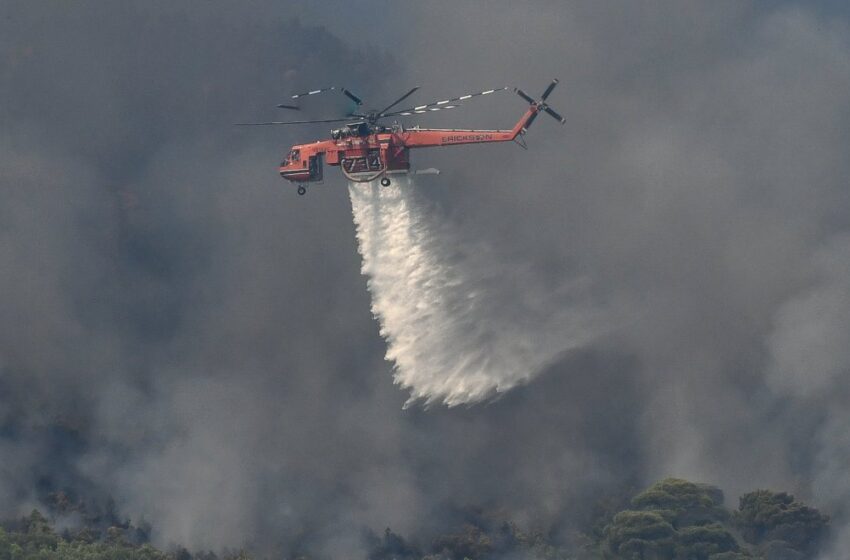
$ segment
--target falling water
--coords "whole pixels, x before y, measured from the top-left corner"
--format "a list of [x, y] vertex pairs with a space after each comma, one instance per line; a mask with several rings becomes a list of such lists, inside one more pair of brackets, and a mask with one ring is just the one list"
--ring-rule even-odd
[[388, 344], [386, 359], [394, 363], [394, 381], [411, 392], [406, 407], [417, 401], [442, 402], [450, 406], [481, 401], [528, 381], [564, 352], [587, 342], [592, 334], [588, 312], [577, 303], [576, 287], [560, 289], [553, 293], [542, 288], [527, 268], [501, 261], [486, 246], [463, 239], [445, 216], [421, 197], [412, 178], [394, 179], [390, 187], [381, 187], [378, 182], [350, 184], [349, 189], [362, 264], [372, 298], [372, 311], [380, 325], [380, 332]]

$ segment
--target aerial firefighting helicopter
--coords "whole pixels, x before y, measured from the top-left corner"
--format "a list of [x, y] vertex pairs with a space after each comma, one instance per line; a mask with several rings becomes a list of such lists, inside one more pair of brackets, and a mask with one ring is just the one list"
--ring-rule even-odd
[[[342, 128], [332, 130], [330, 139], [292, 146], [278, 171], [283, 178], [296, 184], [298, 195], [305, 195], [307, 183], [323, 181], [323, 162], [340, 167], [345, 177], [354, 182], [369, 182], [379, 178], [383, 186], [390, 186], [390, 175], [410, 173], [409, 151], [413, 148], [512, 141], [525, 147], [524, 136], [540, 112], [545, 112], [563, 124], [567, 121], [547, 105], [546, 100], [559, 82], [554, 78], [542, 94], [539, 100], [535, 100], [520, 89], [503, 87], [424, 104], [401, 110], [390, 111], [420, 88], [415, 87], [380, 111], [359, 111], [363, 101], [348, 89], [334, 86], [292, 95], [294, 99], [335, 91], [340, 92], [356, 104], [357, 109], [342, 118], [251, 123], [236, 123], [240, 125], [255, 126], [347, 122]], [[460, 103], [474, 97], [487, 95], [511, 88], [530, 105], [511, 130], [443, 129], [428, 129], [417, 126], [406, 128], [396, 121], [390, 127], [379, 124], [379, 120], [390, 117], [409, 116], [457, 108]], [[278, 109], [301, 110], [297, 105], [281, 104]]]

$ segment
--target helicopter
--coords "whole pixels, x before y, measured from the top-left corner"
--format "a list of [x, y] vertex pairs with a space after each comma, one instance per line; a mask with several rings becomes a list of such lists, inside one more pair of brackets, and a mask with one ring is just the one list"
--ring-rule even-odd
[[[419, 89], [415, 87], [381, 110], [361, 111], [362, 99], [344, 87], [333, 86], [292, 95], [293, 100], [335, 91], [349, 98], [357, 108], [345, 117], [313, 120], [278, 121], [236, 124], [242, 126], [293, 125], [320, 123], [347, 123], [340, 128], [331, 130], [331, 138], [292, 146], [278, 168], [281, 177], [296, 184], [298, 195], [305, 195], [308, 184], [323, 181], [323, 163], [339, 167], [346, 178], [355, 183], [371, 182], [379, 178], [382, 186], [390, 186], [392, 175], [410, 173], [410, 149], [417, 148], [514, 141], [526, 149], [524, 136], [539, 114], [545, 112], [564, 125], [567, 120], [547, 105], [547, 99], [558, 84], [559, 79], [553, 79], [537, 101], [520, 89], [506, 87], [491, 89], [393, 111], [395, 107]], [[499, 130], [422, 128], [418, 126], [406, 128], [396, 120], [389, 127], [379, 123], [384, 118], [420, 115], [457, 108], [463, 102], [475, 97], [488, 95], [511, 89], [530, 105], [512, 129]], [[300, 110], [299, 105], [281, 104], [277, 108], [289, 110]], [[440, 173], [431, 168], [417, 173]]]

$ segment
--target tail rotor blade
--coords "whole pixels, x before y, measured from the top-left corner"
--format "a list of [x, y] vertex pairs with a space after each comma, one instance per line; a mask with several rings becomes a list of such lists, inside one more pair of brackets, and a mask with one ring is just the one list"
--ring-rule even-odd
[[564, 125], [567, 120], [548, 106], [545, 102], [547, 98], [558, 84], [560, 80], [553, 79], [543, 93], [539, 101], [534, 99], [519, 88], [515, 88], [514, 91], [532, 106], [527, 110], [532, 113], [527, 119], [523, 126], [523, 130], [528, 130], [540, 113], [544, 111]]
[[541, 99], [545, 101], [553, 90], [558, 85], [559, 81], [558, 79], [553, 79], [553, 80], [549, 85], [544, 92], [541, 97]]
[[565, 124], [566, 121], [567, 120], [555, 111], [548, 107], [545, 107], [544, 111], [557, 120], [562, 124]]
[[535, 102], [536, 101], [522, 90], [518, 88], [515, 88], [514, 91], [521, 97], [530, 104], [534, 104]]

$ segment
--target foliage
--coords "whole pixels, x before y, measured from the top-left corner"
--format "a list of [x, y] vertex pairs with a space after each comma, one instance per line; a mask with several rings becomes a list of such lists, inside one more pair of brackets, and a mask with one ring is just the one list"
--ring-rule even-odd
[[[543, 560], [576, 560], [576, 557], [568, 552], [563, 543], [556, 543], [549, 533], [538, 528], [524, 529], [509, 520], [508, 515], [501, 511], [484, 511], [476, 509], [468, 509], [462, 511], [464, 523], [459, 531], [447, 533], [432, 540], [430, 547], [424, 547], [430, 554], [417, 557], [426, 560], [481, 560], [493, 558], [519, 558]], [[381, 560], [395, 560], [399, 556], [384, 556]]]
[[632, 505], [634, 509], [655, 511], [661, 515], [676, 528], [709, 523], [724, 523], [730, 515], [723, 507], [724, 496], [721, 490], [713, 486], [705, 484], [699, 484], [676, 478], [667, 478], [653, 485], [633, 498]]
[[381, 539], [373, 534], [368, 534], [366, 538], [370, 551], [367, 556], [368, 560], [382, 560], [386, 558], [390, 558], [398, 560], [412, 560], [421, 558], [421, 555], [416, 547], [406, 542], [406, 540], [387, 528]]
[[[600, 507], [587, 510], [585, 530], [577, 534], [557, 533], [557, 529], [521, 528], [503, 511], [459, 510], [460, 528], [425, 542], [406, 539], [387, 528], [382, 534], [365, 533], [366, 560], [483, 560], [491, 558], [519, 558], [542, 560], [804, 560], [814, 558], [827, 535], [829, 518], [786, 493], [758, 490], [741, 496], [738, 509], [731, 513], [723, 507], [723, 493], [716, 487], [668, 477], [631, 497], [602, 498]], [[118, 517], [112, 505], [102, 509], [88, 508], [60, 493], [51, 514], [61, 519], [82, 519], [82, 526], [57, 533], [50, 521], [37, 510], [18, 520], [3, 523], [0, 532], [0, 560], [252, 560], [248, 552], [191, 552], [183, 548], [160, 550], [148, 543], [151, 527], [143, 522], [138, 527]]]
[[617, 514], [605, 531], [606, 548], [615, 558], [638, 559], [672, 558], [675, 548], [675, 538], [676, 532], [672, 525], [659, 513], [647, 511], [624, 511]]
[[[597, 547], [604, 557], [611, 560], [802, 560], [814, 557], [828, 530], [828, 517], [796, 501], [789, 494], [760, 490], [741, 496], [739, 510], [731, 514], [723, 506], [723, 494], [719, 489], [705, 484], [698, 484], [679, 479], [665, 479], [636, 495], [631, 501], [631, 509], [616, 513], [606, 527]], [[744, 538], [740, 543], [737, 534]]]
[[484, 532], [480, 527], [468, 524], [464, 526], [460, 532], [439, 537], [434, 543], [434, 551], [454, 560], [463, 560], [467, 558], [474, 560], [487, 557], [493, 551], [492, 541], [491, 537]]
[[723, 494], [717, 487], [673, 478], [669, 478], [656, 483], [631, 499], [632, 510], [626, 510], [616, 514], [605, 529], [601, 548], [610, 559], [660, 559], [714, 560], [714, 556], [725, 553], [737, 553], [740, 548], [734, 535], [722, 524], [730, 518], [729, 514], [723, 507]]
[[57, 535], [46, 518], [36, 509], [31, 514], [17, 522], [7, 523], [18, 530], [6, 530], [0, 527], [0, 560], [180, 560], [184, 558], [190, 560], [250, 560], [250, 556], [242, 552], [220, 558], [211, 553], [192, 555], [182, 550], [169, 553], [161, 551], [148, 544], [133, 544], [125, 537], [125, 528], [113, 526], [105, 531], [104, 538], [99, 541], [96, 537], [96, 532], [88, 528], [84, 528], [78, 532], [79, 538]]
[[740, 549], [734, 535], [720, 524], [715, 523], [707, 525], [687, 527], [679, 531], [679, 537], [676, 549], [676, 558], [692, 560], [716, 560], [716, 556], [725, 553], [737, 553]]
[[547, 536], [542, 531], [534, 530], [526, 532], [522, 530], [513, 523], [506, 525], [510, 532], [512, 538], [518, 546], [528, 551], [531, 557], [543, 560], [559, 560], [564, 558], [564, 552], [558, 547], [552, 544]]
[[[778, 493], [767, 490], [757, 490], [741, 496], [738, 510], [734, 515], [735, 522], [745, 540], [750, 543], [759, 545], [766, 550], [768, 546], [777, 551], [783, 547], [802, 553], [804, 557], [815, 555], [826, 534], [829, 518], [818, 511], [795, 500], [793, 496], [783, 492]], [[779, 556], [779, 552], [774, 552], [773, 556]]]

